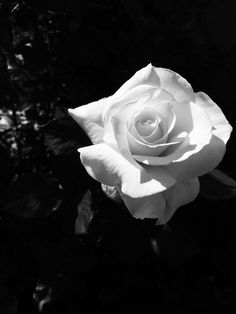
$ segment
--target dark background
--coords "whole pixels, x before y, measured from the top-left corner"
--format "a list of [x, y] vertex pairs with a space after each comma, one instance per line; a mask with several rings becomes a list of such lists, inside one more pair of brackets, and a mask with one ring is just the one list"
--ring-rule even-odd
[[[68, 117], [67, 108], [79, 106], [112, 94], [139, 69], [150, 63], [176, 71], [191, 83], [195, 92], [204, 91], [220, 106], [234, 128], [236, 117], [235, 102], [236, 66], [235, 5], [233, 0], [223, 1], [175, 1], [139, 0], [29, 1], [0, 1], [0, 230], [0, 313], [90, 313], [183, 313], [235, 313], [236, 280], [235, 218], [235, 200], [231, 198], [235, 193], [235, 187], [216, 184], [214, 180], [207, 177], [201, 179], [202, 193], [195, 202], [178, 210], [167, 227], [154, 227], [155, 221], [147, 219], [143, 221], [133, 219], [122, 205], [118, 205], [105, 198], [98, 184], [89, 177], [81, 165], [76, 150], [79, 146], [89, 145], [89, 141], [76, 124]], [[232, 177], [236, 178], [234, 163], [235, 157], [235, 137], [234, 132], [227, 146], [227, 152], [219, 168]], [[74, 234], [74, 223], [79, 210], [79, 234]], [[92, 192], [83, 198], [87, 189]]]

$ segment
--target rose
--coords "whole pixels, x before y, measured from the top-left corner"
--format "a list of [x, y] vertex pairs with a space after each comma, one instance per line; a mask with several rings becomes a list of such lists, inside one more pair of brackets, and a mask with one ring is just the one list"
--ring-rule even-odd
[[154, 67], [151, 64], [137, 72], [112, 96], [69, 110], [70, 115], [75, 119], [91, 139], [93, 145], [85, 147], [79, 149], [81, 161], [90, 176], [105, 185], [116, 187], [125, 204], [133, 216], [137, 218], [157, 218], [160, 224], [166, 223], [174, 213], [177, 208], [194, 200], [199, 192], [199, 182], [198, 177], [214, 169], [222, 159], [225, 152], [225, 145], [229, 138], [232, 128], [219, 107], [203, 92], [194, 93], [190, 84], [178, 74], [168, 69]]

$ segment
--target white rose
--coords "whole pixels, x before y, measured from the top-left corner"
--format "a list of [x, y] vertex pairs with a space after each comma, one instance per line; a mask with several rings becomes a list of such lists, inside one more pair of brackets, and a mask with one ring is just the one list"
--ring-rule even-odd
[[159, 224], [165, 224], [171, 217], [177, 208], [194, 200], [199, 192], [199, 182], [198, 177], [214, 169], [222, 159], [225, 152], [225, 145], [229, 138], [232, 128], [219, 107], [203, 92], [195, 93], [189, 83], [178, 74], [168, 69], [156, 68], [150, 64], [133, 75], [114, 95], [74, 109], [69, 109], [69, 113], [84, 130], [90, 138], [93, 144], [79, 149], [81, 160], [89, 175], [103, 184], [117, 188], [125, 204], [133, 216], [137, 218], [158, 218]]

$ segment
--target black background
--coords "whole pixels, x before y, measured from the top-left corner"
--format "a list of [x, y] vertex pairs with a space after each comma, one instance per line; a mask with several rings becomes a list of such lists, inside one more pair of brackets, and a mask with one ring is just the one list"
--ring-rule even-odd
[[[98, 184], [89, 177], [80, 164], [76, 149], [90, 143], [76, 124], [68, 117], [67, 108], [79, 106], [112, 94], [139, 69], [151, 62], [153, 65], [168, 68], [180, 74], [190, 82], [195, 92], [204, 91], [221, 107], [231, 125], [235, 126], [236, 113], [235, 104], [236, 67], [235, 6], [234, 1], [181, 1], [104, 0], [74, 1], [0, 1], [0, 107], [5, 127], [1, 125], [0, 192], [1, 210], [0, 233], [0, 313], [7, 313], [82, 313], [175, 313], [235, 313], [236, 260], [235, 237], [235, 200], [227, 198], [235, 193], [235, 189], [219, 185], [207, 178], [202, 180], [203, 190], [214, 195], [214, 201], [200, 195], [195, 202], [178, 210], [166, 227], [154, 227], [155, 221], [146, 219], [142, 221], [133, 219], [124, 207], [116, 204], [105, 198]], [[235, 136], [233, 132], [220, 168], [235, 179]], [[88, 188], [93, 192], [80, 213], [81, 227], [86, 229], [86, 234], [74, 235], [74, 224], [78, 206]]]

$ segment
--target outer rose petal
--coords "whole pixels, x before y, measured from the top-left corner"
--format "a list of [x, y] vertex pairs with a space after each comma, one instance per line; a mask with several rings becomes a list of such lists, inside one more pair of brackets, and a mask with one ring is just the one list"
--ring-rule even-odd
[[228, 139], [229, 139], [232, 128], [224, 115], [222, 111], [217, 105], [218, 104], [214, 103], [208, 95], [202, 92], [198, 92], [197, 94], [196, 92], [196, 104], [198, 105], [205, 110], [209, 117], [212, 123], [213, 127], [213, 134], [219, 138], [225, 143], [227, 143]]
[[[141, 96], [145, 93], [151, 93], [154, 88], [159, 86], [159, 79], [155, 72], [153, 67], [149, 64], [148, 66], [136, 72], [134, 76], [123, 85], [116, 93], [109, 97], [90, 103], [86, 105], [80, 106], [74, 109], [69, 109], [68, 112], [72, 117], [83, 129], [90, 138], [93, 144], [101, 143], [103, 138], [104, 130], [104, 125], [103, 121], [104, 117], [104, 113], [109, 112], [109, 116], [111, 116], [117, 107], [119, 111], [121, 106], [125, 104], [126, 101], [130, 101], [136, 98]], [[128, 92], [126, 96], [126, 92]]]
[[[112, 117], [116, 114], [121, 110], [126, 110], [126, 111], [129, 115], [129, 117], [132, 113], [132, 110], [138, 110], [139, 107], [143, 107], [143, 103], [145, 102], [145, 99], [149, 97], [149, 94], [153, 92], [154, 88], [154, 87], [146, 85], [141, 85], [139, 86], [134, 88], [118, 99], [116, 100], [113, 99], [113, 96], [108, 99], [107, 98], [107, 103], [103, 111], [102, 118], [104, 125], [104, 136], [103, 140], [107, 142], [113, 142], [115, 138], [111, 135], [112, 131], [111, 121]], [[157, 94], [162, 92], [157, 90]], [[127, 111], [127, 107], [129, 107], [129, 110]]]
[[200, 188], [200, 186], [198, 178], [194, 178], [192, 179], [179, 182], [173, 186], [169, 189], [162, 193], [166, 201], [166, 207], [162, 213], [161, 214], [160, 212], [158, 224], [165, 224], [173, 215], [178, 208], [193, 201], [197, 196], [199, 192]]
[[148, 218], [157, 218], [161, 215], [162, 215], [165, 210], [166, 206], [166, 202], [164, 197], [162, 193], [159, 193], [140, 198], [133, 198], [123, 193], [119, 190], [118, 190], [122, 199], [129, 211], [133, 217], [141, 219]]
[[226, 148], [224, 142], [217, 137], [213, 135], [209, 144], [205, 146], [197, 153], [191, 156], [187, 159], [181, 162], [173, 163], [164, 167], [170, 174], [178, 180], [182, 180], [189, 179], [193, 178], [197, 176], [201, 176], [207, 173], [216, 168], [222, 159], [224, 155]]
[[[166, 124], [166, 129], [163, 133], [167, 132], [167, 129], [170, 123], [172, 123], [172, 116], [168, 115], [169, 111], [168, 108], [166, 109], [167, 104], [175, 100], [168, 92], [146, 85], [141, 85], [132, 89], [132, 93], [127, 92], [124, 97], [119, 98], [120, 103], [122, 99], [122, 105], [116, 103], [106, 106], [104, 112], [107, 119], [103, 121], [107, 121], [113, 116], [120, 112], [123, 114], [123, 119], [127, 121], [127, 125], [130, 133], [136, 138], [143, 143], [150, 144], [150, 142], [153, 142], [152, 135], [146, 138], [139, 136], [139, 135], [134, 124], [134, 116], [145, 108], [151, 106], [155, 108], [156, 113], [161, 113], [166, 123], [164, 123], [163, 128]], [[105, 124], [104, 141], [110, 142], [111, 126], [109, 122], [107, 127]], [[140, 94], [140, 96], [132, 99], [130, 96], [133, 95], [135, 90], [136, 95]], [[109, 110], [106, 109], [109, 107]]]
[[160, 79], [160, 89], [164, 89], [168, 92], [178, 101], [195, 101], [195, 95], [193, 90], [190, 84], [181, 76], [179, 74], [168, 69], [162, 68], [155, 68], [155, 72], [156, 72]]
[[[163, 155], [155, 157], [151, 156], [139, 155], [134, 155], [134, 158], [138, 161], [155, 166], [164, 165], [170, 165], [177, 162], [179, 166], [179, 161], [184, 161], [191, 157], [191, 155], [197, 154], [204, 146], [209, 145], [212, 135], [212, 125], [209, 117], [203, 109], [194, 103], [191, 103], [187, 106], [182, 107], [191, 112], [191, 122], [186, 123], [185, 130], [189, 133], [185, 140], [177, 148], [173, 145], [165, 150]], [[176, 124], [178, 125], [178, 117], [181, 113], [178, 113]], [[177, 128], [178, 133], [184, 130]], [[183, 115], [184, 117], [184, 111], [182, 111]], [[173, 130], [175, 132], [175, 126]]]
[[71, 116], [80, 126], [86, 133], [89, 137], [94, 145], [95, 144], [102, 142], [103, 135], [104, 133], [102, 117], [103, 110], [106, 104], [108, 99], [105, 98], [98, 101], [93, 102], [86, 105], [80, 106], [74, 109], [69, 109], [68, 111]]
[[99, 144], [93, 145], [81, 148], [78, 150], [81, 154], [80, 158], [88, 173], [96, 180], [106, 185], [112, 186], [119, 185], [122, 192], [133, 197], [141, 197], [163, 191], [177, 182], [163, 169], [159, 167], [143, 167], [137, 164], [138, 163], [133, 164], [122, 155], [116, 147], [112, 147], [104, 142]]
[[213, 135], [211, 140], [209, 144], [196, 154], [191, 156], [183, 162], [178, 162], [165, 167], [166, 170], [178, 180], [191, 178], [203, 175], [209, 172], [218, 166], [224, 155], [226, 149], [225, 145], [229, 138], [232, 128], [219, 107], [204, 93], [201, 92], [196, 94], [196, 105], [204, 109], [208, 116], [211, 121], [213, 129], [212, 131]]
[[138, 71], [127, 81], [121, 86], [113, 96], [116, 98], [118, 98], [122, 96], [128, 91], [129, 91], [135, 87], [141, 85], [148, 85], [153, 86], [159, 88], [160, 86], [160, 81], [159, 77], [156, 73], [155, 68], [150, 64], [147, 65], [147, 66], [143, 68]]
[[193, 179], [184, 181], [177, 183], [169, 189], [163, 192], [141, 198], [132, 198], [119, 191], [120, 195], [131, 214], [136, 218], [144, 219], [145, 218], [158, 218], [158, 224], [166, 224], [168, 221], [179, 207], [191, 202], [196, 198], [199, 192], [200, 187], [198, 177]]
[[127, 82], [123, 84], [120, 88], [113, 96], [116, 97], [120, 97], [133, 88], [139, 85], [145, 84], [158, 87], [156, 88], [166, 89], [178, 101], [195, 101], [195, 96], [191, 86], [187, 81], [178, 74], [168, 69], [162, 68], [158, 68], [154, 67], [150, 64], [135, 73]]

